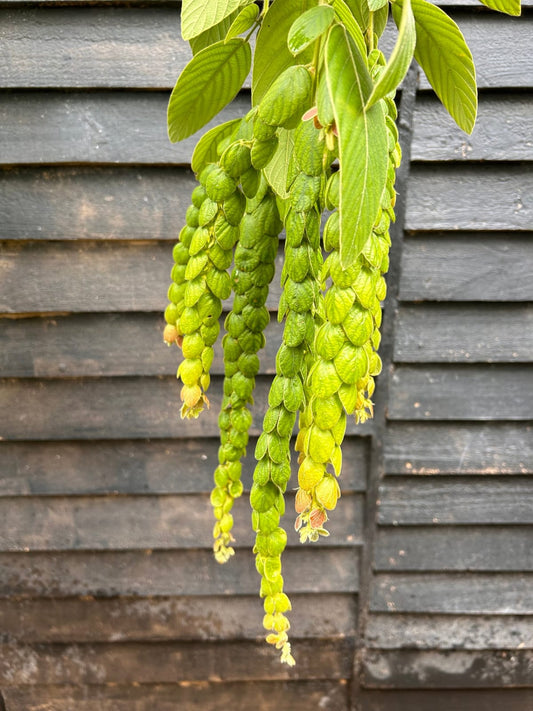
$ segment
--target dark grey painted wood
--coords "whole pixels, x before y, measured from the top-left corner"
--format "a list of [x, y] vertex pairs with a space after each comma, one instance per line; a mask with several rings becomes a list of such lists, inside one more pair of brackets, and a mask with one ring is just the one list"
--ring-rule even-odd
[[426, 362], [430, 363], [439, 362], [530, 362], [533, 358], [533, 307], [529, 304], [489, 305], [472, 305], [468, 304], [446, 305], [421, 304], [412, 306], [403, 305], [399, 311], [397, 324], [394, 357], [396, 362]]
[[385, 464], [387, 473], [395, 474], [474, 474], [485, 475], [498, 474], [533, 473], [533, 434], [531, 426], [527, 423], [457, 424], [448, 422], [444, 424], [432, 423], [422, 423], [410, 424], [390, 423], [387, 429], [385, 444]]
[[476, 232], [488, 230], [531, 230], [533, 226], [533, 212], [528, 197], [533, 189], [532, 169], [527, 165], [502, 166], [493, 164], [469, 165], [460, 166], [447, 164], [426, 166], [415, 164], [411, 170], [407, 194], [406, 228], [413, 231], [436, 230], [470, 230]]
[[456, 690], [452, 689], [440, 690], [417, 690], [365, 691], [361, 698], [361, 711], [417, 711], [470, 711], [474, 708], [478, 711], [494, 711], [502, 709], [509, 711], [522, 711], [533, 704], [533, 689], [494, 689]]
[[430, 236], [426, 234], [405, 240], [400, 287], [400, 300], [460, 301], [531, 301], [533, 297], [533, 242], [529, 236], [519, 236], [505, 232], [497, 236], [489, 235], [472, 236], [463, 234]]
[[393, 420], [529, 420], [533, 418], [533, 372], [527, 365], [473, 366], [435, 366], [423, 368], [408, 366], [397, 367], [392, 378], [389, 406], [389, 417]]

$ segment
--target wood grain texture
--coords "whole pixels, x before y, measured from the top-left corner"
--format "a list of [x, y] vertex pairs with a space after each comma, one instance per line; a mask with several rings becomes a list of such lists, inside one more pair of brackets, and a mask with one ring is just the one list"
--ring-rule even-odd
[[[87, 643], [129, 641], [146, 642], [168, 640], [260, 640], [263, 636], [260, 617], [262, 606], [257, 596], [236, 595], [228, 596], [122, 598], [10, 599], [0, 599], [0, 624], [5, 640], [29, 643]], [[313, 594], [307, 595], [290, 595], [293, 607], [290, 617], [292, 631], [296, 639], [315, 639], [319, 633], [321, 639], [354, 637], [356, 633], [357, 598], [351, 593]]]
[[395, 526], [378, 530], [374, 555], [374, 569], [381, 571], [481, 571], [506, 571], [529, 572], [533, 571], [533, 534], [531, 527], [523, 526], [506, 527], [502, 526], [469, 526], [433, 529], [422, 527], [409, 528]]
[[377, 612], [424, 613], [433, 613], [461, 615], [482, 614], [529, 615], [533, 614], [533, 597], [531, 593], [533, 581], [533, 574], [529, 573], [415, 573], [377, 574], [374, 579], [370, 609]]
[[2, 216], [1, 239], [67, 240], [88, 239], [102, 240], [177, 240], [184, 221], [191, 193], [196, 184], [192, 172], [184, 169], [143, 166], [138, 168], [126, 167], [11, 168], [0, 171], [0, 212]]
[[533, 212], [528, 197], [533, 189], [532, 170], [527, 164], [502, 166], [492, 163], [479, 165], [437, 164], [425, 165], [413, 163], [407, 188], [406, 229], [413, 231], [436, 230], [469, 230], [475, 232], [490, 230], [509, 230], [518, 231], [531, 230], [533, 226]]
[[[252, 595], [258, 593], [259, 579], [251, 551], [241, 551], [228, 565], [219, 565], [209, 550], [149, 550], [144, 551], [72, 552], [48, 553], [44, 552], [12, 553], [0, 553], [0, 597], [37, 597], [50, 598], [80, 596], [110, 597], [121, 596], [147, 597], [172, 596]], [[284, 577], [287, 592], [356, 593], [359, 585], [359, 552], [355, 549], [336, 549], [312, 548], [308, 546], [287, 550], [284, 555]]]
[[490, 362], [531, 362], [533, 358], [533, 307], [529, 304], [490, 305], [464, 304], [451, 305], [431, 304], [402, 305], [399, 310], [396, 325], [394, 349], [394, 361], [402, 363], [435, 362], [465, 363]]
[[533, 380], [531, 368], [524, 365], [497, 365], [473, 366], [434, 366], [428, 367], [400, 366], [395, 369], [391, 382], [388, 416], [393, 420], [529, 420], [533, 418]]
[[361, 711], [418, 711], [473, 711], [494, 711], [498, 710], [515, 711], [522, 711], [533, 704], [533, 690], [525, 688], [515, 689], [494, 689], [459, 690], [452, 689], [440, 690], [399, 690], [363, 691], [361, 698]]
[[481, 475], [500, 474], [533, 473], [533, 433], [530, 425], [526, 423], [507, 424], [502, 422], [491, 424], [418, 423], [414, 424], [390, 423], [387, 428], [384, 450], [385, 468], [388, 474], [476, 474]]
[[411, 147], [411, 161], [478, 161], [482, 160], [499, 161], [527, 161], [533, 159], [533, 127], [530, 120], [533, 103], [532, 97], [525, 94], [498, 94], [482, 93], [479, 98], [478, 113], [475, 128], [470, 136], [460, 130], [435, 95], [417, 97], [413, 128], [413, 137]]
[[474, 236], [462, 234], [441, 236], [422, 235], [405, 240], [400, 283], [400, 300], [407, 301], [500, 301], [531, 301], [533, 297], [533, 242], [529, 236], [520, 236], [510, 233], [502, 233], [498, 236], [492, 235]]
[[[0, 442], [0, 457], [3, 467], [0, 483], [0, 496], [36, 496], [122, 494], [189, 494], [210, 492], [213, 485], [212, 474], [218, 463], [219, 437], [212, 438], [145, 441], [13, 442]], [[344, 457], [341, 483], [344, 492], [364, 492], [366, 488], [370, 442], [368, 438], [347, 437], [343, 444]], [[256, 438], [252, 436], [248, 448], [248, 455], [243, 461], [242, 481], [247, 490], [251, 487], [253, 470], [255, 463], [253, 456]], [[292, 474], [296, 479], [297, 461], [292, 461]]]

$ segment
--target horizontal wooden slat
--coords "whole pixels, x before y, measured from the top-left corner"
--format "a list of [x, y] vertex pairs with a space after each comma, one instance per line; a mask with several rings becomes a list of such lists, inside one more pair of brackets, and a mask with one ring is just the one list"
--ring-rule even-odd
[[533, 574], [529, 573], [426, 573], [420, 574], [413, 573], [381, 574], [375, 576], [372, 589], [371, 610], [379, 612], [403, 612], [461, 614], [533, 614], [533, 600], [531, 593], [533, 582]]
[[426, 166], [415, 164], [411, 168], [407, 189], [406, 226], [407, 230], [468, 230], [476, 232], [488, 230], [531, 230], [533, 225], [533, 210], [528, 198], [533, 189], [532, 169], [526, 165], [456, 165], [442, 164]]
[[414, 648], [421, 649], [517, 649], [533, 648], [533, 618], [521, 616], [466, 616], [375, 614], [369, 616], [365, 632], [365, 639], [368, 647], [386, 649]]
[[141, 167], [113, 167], [101, 168], [80, 166], [57, 168], [15, 168], [0, 171], [0, 212], [2, 219], [0, 238], [4, 239], [69, 240], [78, 239], [177, 240], [195, 183], [192, 172], [183, 168]]
[[[510, 528], [500, 527], [449, 527], [436, 529], [394, 527], [378, 530], [374, 556], [374, 568], [378, 570], [417, 571], [442, 571], [446, 570], [461, 571], [533, 571], [533, 529], [523, 526]], [[501, 507], [505, 507], [505, 500], [501, 500]]]
[[[102, 93], [19, 92], [0, 95], [0, 144], [4, 145], [0, 158], [3, 164], [19, 165], [28, 164], [94, 163], [170, 164], [174, 165], [189, 164], [199, 135], [195, 135], [174, 145], [169, 142], [166, 117], [169, 92]], [[201, 130], [203, 132], [218, 124], [244, 115], [250, 109], [250, 95], [244, 93]]]
[[368, 651], [363, 654], [363, 682], [366, 687], [383, 688], [482, 688], [486, 687], [497, 688], [504, 686], [531, 686], [531, 669], [533, 665], [533, 654], [532, 650], [494, 651], [470, 651], [456, 650], [444, 652], [432, 651], [414, 651], [402, 650], [384, 652]]
[[[133, 641], [188, 640], [263, 639], [263, 631], [260, 624], [261, 604], [257, 596], [236, 595], [224, 597], [170, 597], [139, 599], [132, 598], [100, 599], [0, 599], [0, 624], [5, 640], [32, 643], [67, 643]], [[309, 595], [291, 595], [293, 609], [290, 616], [292, 634], [296, 639], [354, 637], [356, 633], [356, 596], [348, 593], [325, 594], [313, 593]]]
[[[0, 480], [0, 496], [30, 495], [35, 496], [118, 494], [187, 494], [210, 491], [213, 485], [212, 474], [218, 463], [219, 438], [204, 438], [191, 440], [64, 442], [0, 442], [0, 459], [2, 463], [2, 476]], [[368, 464], [369, 440], [358, 437], [347, 437], [342, 445], [344, 456], [341, 481], [343, 491], [364, 491], [366, 487]], [[253, 456], [256, 438], [251, 438], [248, 448], [248, 455], [243, 461], [242, 480], [246, 489], [250, 489], [255, 461]], [[296, 478], [298, 462], [293, 458], [292, 465], [293, 477]]]
[[[243, 641], [218, 643], [199, 642], [120, 643], [89, 645], [26, 645], [10, 644], [0, 645], [0, 681], [3, 686], [16, 686], [26, 684], [93, 684], [170, 683], [207, 681], [214, 678], [223, 681], [279, 680], [292, 678], [313, 679], [347, 679], [351, 674], [353, 640], [321, 641], [319, 651], [315, 641], [296, 641], [292, 650], [299, 663], [297, 671], [279, 662], [278, 655], [264, 642]], [[23, 657], [27, 661], [23, 666], [19, 663]]]
[[481, 94], [475, 128], [471, 135], [467, 135], [459, 129], [437, 98], [429, 96], [421, 96], [417, 98], [413, 126], [413, 137], [411, 147], [411, 160], [420, 161], [467, 160], [515, 160], [520, 161], [533, 160], [533, 128], [529, 117], [533, 108], [533, 98], [524, 94], [502, 95]]
[[[0, 550], [8, 551], [99, 550], [115, 550], [211, 548], [214, 519], [208, 495], [156, 496], [45, 497], [0, 498]], [[349, 546], [362, 544], [363, 524], [363, 497], [359, 494], [347, 494], [342, 496], [328, 525], [331, 535], [320, 545]], [[255, 536], [250, 524], [248, 496], [243, 496], [236, 502], [232, 512], [235, 523], [233, 532], [238, 547], [252, 548]], [[287, 495], [287, 512], [285, 524], [289, 546], [299, 546], [299, 538], [293, 527], [295, 517], [293, 492]]]
[[484, 479], [448, 480], [417, 477], [402, 481], [388, 481], [380, 487], [378, 520], [379, 524], [398, 525], [447, 524], [520, 524], [533, 523], [533, 480], [529, 478]]
[[361, 711], [421, 711], [473, 711], [494, 711], [502, 709], [509, 711], [523, 711], [533, 705], [533, 689], [494, 689], [461, 690], [450, 689], [442, 690], [416, 690], [364, 691], [361, 696]]
[[[209, 394], [211, 405], [198, 419], [184, 420], [180, 419], [180, 386], [175, 378], [123, 378], [43, 380], [0, 380], [0, 392], [4, 406], [0, 411], [0, 438], [17, 440], [78, 439], [123, 439], [218, 437], [217, 420], [222, 398], [222, 380], [218, 377], [213, 378]], [[258, 434], [262, 425], [262, 419], [267, 406], [268, 391], [271, 380], [268, 376], [257, 376], [256, 381], [254, 419], [251, 434]], [[357, 427], [352, 420], [347, 427], [348, 434], [368, 435], [372, 430], [372, 421]]]
[[430, 236], [426, 234], [405, 240], [402, 262], [402, 271], [400, 283], [400, 300], [461, 301], [533, 301], [533, 242], [532, 238], [502, 233], [502, 235], [477, 237], [463, 235], [445, 236]]
[[397, 367], [392, 378], [388, 414], [390, 419], [429, 420], [526, 420], [533, 418], [533, 372], [526, 366], [473, 366], [466, 366], [417, 368], [408, 366]]
[[395, 331], [394, 358], [395, 362], [528, 362], [533, 360], [533, 306], [527, 304], [497, 305], [441, 305], [426, 304], [410, 306], [404, 305], [400, 307]]
[[[217, 564], [211, 551], [147, 551], [130, 552], [0, 553], [0, 597], [20, 596], [49, 598], [88, 595], [99, 597], [129, 596], [220, 595], [248, 595], [258, 593], [259, 579], [251, 551], [241, 551], [226, 565]], [[284, 578], [288, 592], [354, 593], [359, 588], [358, 575], [359, 552], [355, 549], [328, 549], [306, 546], [284, 552]]]
[[384, 451], [386, 473], [395, 474], [478, 474], [482, 475], [497, 474], [533, 473], [533, 439], [531, 425], [524, 423], [470, 424], [466, 425], [427, 423], [408, 424], [390, 423], [387, 429]]
[[177, 707], [193, 711], [226, 711], [230, 708], [234, 711], [246, 711], [255, 706], [263, 711], [307, 711], [310, 707], [323, 709], [327, 711], [348, 711], [348, 686], [345, 680], [333, 681], [284, 681], [221, 683], [217, 681], [181, 684], [151, 685], [113, 685], [101, 686], [93, 685], [89, 687], [69, 685], [59, 686], [26, 686], [6, 688], [4, 695], [9, 711], [73, 711], [93, 711], [97, 703], [99, 711], [165, 711], [176, 711]]

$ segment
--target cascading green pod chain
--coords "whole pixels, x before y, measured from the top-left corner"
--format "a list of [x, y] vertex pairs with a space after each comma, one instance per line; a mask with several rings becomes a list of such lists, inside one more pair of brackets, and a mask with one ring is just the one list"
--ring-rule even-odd
[[[281, 214], [286, 234], [279, 317], [285, 325], [262, 431], [258, 441], [251, 499], [257, 569], [260, 574], [268, 642], [281, 649], [281, 661], [294, 664], [288, 639], [290, 600], [283, 591], [281, 560], [287, 537], [281, 524], [290, 472], [290, 438], [299, 412], [297, 516], [296, 523], [302, 542], [329, 535], [325, 525], [340, 496], [341, 447], [349, 417], [360, 423], [372, 416], [375, 379], [381, 369], [379, 354], [381, 314], [395, 201], [394, 178], [401, 159], [394, 95], [407, 73], [414, 54], [442, 102], [461, 129], [471, 134], [478, 108], [473, 58], [456, 23], [428, 0], [392, 0], [388, 2], [317, 0], [264, 2], [261, 10], [248, 0], [238, 5], [218, 0], [182, 0], [181, 27], [194, 52], [171, 94], [168, 111], [169, 134], [173, 142], [191, 136], [233, 100], [251, 70], [251, 37], [256, 31], [252, 78], [252, 106], [247, 115], [211, 129], [200, 139], [191, 164], [199, 178], [174, 252], [164, 340], [182, 347], [184, 359], [177, 372], [182, 381], [182, 418], [197, 417], [209, 403], [206, 394], [223, 301], [234, 291], [233, 305], [224, 325], [224, 390], [219, 420], [221, 439], [213, 493], [215, 556], [222, 563], [232, 555], [232, 502], [242, 493], [241, 467], [252, 419], [250, 408], [268, 314], [265, 304], [274, 268]], [[396, 45], [387, 61], [378, 46], [390, 12], [399, 30]], [[520, 14], [518, 0], [480, 0], [509, 14]], [[324, 205], [330, 212], [321, 238], [321, 215]]]

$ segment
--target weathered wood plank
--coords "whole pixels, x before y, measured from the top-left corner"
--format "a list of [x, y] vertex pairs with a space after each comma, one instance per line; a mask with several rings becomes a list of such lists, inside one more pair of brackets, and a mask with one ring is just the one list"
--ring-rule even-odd
[[533, 211], [528, 199], [533, 189], [533, 180], [531, 168], [524, 165], [456, 165], [442, 164], [427, 166], [416, 164], [411, 167], [407, 190], [406, 225], [407, 230], [470, 230], [476, 232], [487, 230], [531, 230], [533, 225]]
[[[0, 597], [22, 596], [51, 598], [90, 595], [98, 597], [131, 596], [177, 596], [249, 595], [258, 593], [259, 579], [251, 551], [240, 551], [228, 565], [220, 565], [215, 561], [211, 551], [202, 550], [180, 551], [148, 551], [122, 552], [0, 553]], [[287, 550], [284, 555], [284, 578], [288, 592], [355, 593], [358, 588], [359, 553], [357, 549], [332, 549], [301, 547]]]
[[[32, 643], [70, 643], [131, 641], [188, 640], [263, 639], [263, 632], [260, 626], [261, 605], [257, 595], [251, 596], [236, 595], [229, 597], [172, 597], [137, 599], [133, 598], [99, 599], [88, 598], [76, 599], [0, 599], [0, 624], [5, 640]], [[296, 639], [352, 637], [356, 635], [356, 597], [351, 594], [328, 594], [314, 593], [310, 595], [292, 595], [291, 629]]]
[[533, 645], [533, 618], [521, 616], [466, 616], [375, 614], [369, 616], [365, 632], [366, 647], [380, 649], [466, 649], [470, 650], [497, 649], [531, 649]]
[[471, 424], [465, 425], [428, 423], [406, 424], [390, 423], [387, 428], [384, 450], [385, 468], [388, 474], [478, 474], [482, 475], [497, 474], [533, 473], [533, 441], [531, 425], [524, 423]]
[[[3, 407], [0, 411], [0, 438], [17, 440], [128, 439], [218, 437], [217, 420], [222, 398], [222, 379], [215, 375], [209, 393], [211, 407], [196, 420], [181, 420], [179, 414], [179, 385], [175, 378], [120, 378], [43, 380], [0, 380], [0, 392]], [[250, 434], [257, 435], [261, 431], [263, 414], [267, 406], [270, 376], [258, 376], [256, 380], [254, 420]], [[368, 435], [372, 430], [372, 421], [360, 426], [350, 422], [347, 429], [348, 434]]]
[[440, 477], [422, 479], [416, 477], [402, 481], [388, 481], [380, 487], [378, 522], [385, 525], [462, 524], [520, 524], [533, 523], [533, 479], [526, 477], [484, 480], [480, 479], [444, 480]]
[[399, 310], [395, 332], [394, 357], [395, 362], [415, 363], [420, 362], [529, 362], [533, 360], [533, 307], [529, 304], [518, 304], [481, 306], [468, 304], [454, 305], [421, 304], [412, 306], [402, 305]]
[[476, 237], [459, 234], [447, 237], [426, 235], [406, 239], [402, 259], [402, 271], [400, 283], [400, 299], [406, 301], [416, 300], [447, 301], [533, 301], [533, 240], [529, 237], [503, 233], [497, 236]]
[[524, 161], [533, 159], [533, 129], [530, 118], [533, 107], [533, 97], [521, 94], [494, 95], [481, 93], [480, 97], [476, 125], [470, 136], [460, 130], [435, 96], [419, 96], [416, 103], [413, 125], [413, 136], [411, 148], [411, 160], [417, 161], [468, 160], [508, 160]]
[[192, 172], [186, 169], [143, 166], [139, 168], [125, 167], [14, 168], [0, 171], [0, 212], [2, 216], [1, 237], [10, 239], [61, 240], [87, 239], [124, 240], [177, 240], [190, 200], [190, 194], [196, 183]]
[[526, 526], [510, 527], [448, 527], [435, 529], [394, 527], [378, 530], [374, 556], [374, 569], [382, 571], [442, 571], [446, 570], [461, 571], [533, 571], [533, 531]]
[[[10, 496], [129, 494], [174, 494], [209, 493], [213, 485], [212, 474], [218, 463], [218, 437], [188, 440], [67, 442], [0, 442], [0, 459], [2, 463], [2, 476], [0, 480], [0, 496]], [[343, 491], [365, 492], [366, 487], [369, 450], [369, 440], [358, 437], [347, 437], [343, 443], [344, 457], [341, 482]], [[247, 491], [251, 487], [256, 438], [251, 438], [248, 448], [249, 455], [243, 461], [242, 481]], [[297, 472], [297, 463], [293, 458], [292, 465], [293, 477]]]
[[402, 612], [460, 614], [508, 614], [512, 615], [533, 614], [533, 598], [531, 594], [533, 582], [533, 573], [429, 573], [420, 574], [413, 573], [379, 574], [375, 576], [372, 589], [371, 610], [378, 612]]
[[364, 651], [362, 668], [363, 684], [368, 688], [439, 688], [443, 689], [464, 688], [499, 688], [507, 686], [530, 686], [533, 663], [533, 654], [532, 650], [494, 651], [470, 651], [456, 650], [444, 652], [399, 650], [382, 652], [376, 651]]
[[321, 640], [319, 650], [314, 640], [294, 641], [293, 649], [299, 663], [297, 670], [279, 663], [278, 655], [262, 641], [258, 642], [244, 641], [214, 643], [204, 642], [187, 642], [119, 643], [88, 645], [34, 645], [0, 644], [0, 681], [3, 686], [16, 686], [28, 684], [108, 684], [201, 682], [216, 678], [222, 682], [295, 679], [347, 679], [351, 674], [354, 640], [339, 640]]
[[[0, 159], [3, 164], [20, 165], [29, 164], [94, 163], [100, 164], [113, 163], [186, 165], [190, 163], [192, 152], [199, 138], [197, 134], [172, 146], [167, 135], [166, 116], [169, 92], [122, 92], [113, 94], [98, 92], [92, 93], [22, 92], [0, 95], [0, 143], [3, 147]], [[244, 93], [201, 130], [201, 134], [213, 126], [244, 115], [250, 108], [250, 95]], [[40, 140], [34, 140], [37, 134]]]
[[427, 420], [528, 420], [533, 418], [533, 380], [531, 368], [524, 366], [473, 366], [433, 367], [422, 368], [403, 366], [397, 367], [392, 378], [388, 414], [390, 419]]
[[361, 711], [421, 711], [473, 711], [493, 711], [505, 709], [507, 711], [523, 711], [533, 705], [533, 689], [520, 688], [522, 689], [496, 689], [456, 690], [452, 689], [440, 690], [401, 690], [363, 691], [361, 698]]
[[[37, 497], [0, 498], [0, 551], [118, 550], [163, 549], [211, 549], [212, 541], [213, 514], [208, 494], [191, 496], [155, 496]], [[362, 494], [347, 494], [342, 497], [329, 523], [331, 536], [323, 539], [326, 546], [362, 545], [364, 511]], [[233, 532], [238, 547], [252, 548], [255, 536], [250, 523], [248, 496], [244, 496], [235, 502], [233, 513], [235, 524]], [[294, 497], [292, 492], [287, 495], [287, 533], [289, 546], [299, 546], [299, 537], [292, 524], [294, 517]]]

